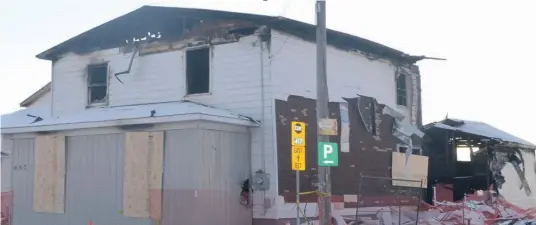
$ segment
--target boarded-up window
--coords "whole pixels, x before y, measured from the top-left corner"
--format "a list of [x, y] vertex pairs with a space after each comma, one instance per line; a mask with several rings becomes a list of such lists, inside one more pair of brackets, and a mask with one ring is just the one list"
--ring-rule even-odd
[[[393, 186], [420, 187], [427, 188], [428, 163], [428, 156], [412, 155], [407, 155], [404, 153], [392, 152], [392, 172]], [[421, 179], [422, 181], [422, 187], [421, 184]]]
[[125, 216], [146, 218], [150, 216], [153, 219], [159, 221], [161, 217], [162, 181], [163, 142], [163, 132], [130, 132], [126, 134], [123, 189], [123, 213]]
[[35, 160], [34, 183], [34, 204], [33, 208], [35, 212], [64, 213], [65, 185], [65, 174], [66, 170], [65, 165], [65, 136], [49, 135], [44, 135], [42, 136], [37, 136], [35, 142]]

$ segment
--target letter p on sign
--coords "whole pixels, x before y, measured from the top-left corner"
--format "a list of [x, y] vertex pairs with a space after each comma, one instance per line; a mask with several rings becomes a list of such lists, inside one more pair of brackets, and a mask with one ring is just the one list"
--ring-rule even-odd
[[338, 147], [337, 143], [321, 142], [319, 142], [318, 147], [318, 165], [321, 166], [338, 166]]

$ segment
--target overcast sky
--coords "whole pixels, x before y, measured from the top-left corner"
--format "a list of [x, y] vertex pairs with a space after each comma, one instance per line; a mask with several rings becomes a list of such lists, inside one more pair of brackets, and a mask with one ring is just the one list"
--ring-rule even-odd
[[[536, 144], [536, 120], [530, 116], [536, 116], [536, 71], [531, 64], [536, 59], [533, 55], [536, 50], [536, 14], [533, 10], [536, 5], [529, 0], [511, 0], [507, 1], [479, 0], [464, 1], [460, 0], [327, 0], [327, 27], [370, 39], [411, 54], [447, 58], [449, 61], [424, 61], [419, 63], [423, 82], [423, 116], [425, 122], [442, 120], [448, 112], [449, 117], [484, 121], [530, 141]], [[314, 24], [314, 0], [197, 0], [193, 1], [103, 0], [82, 1], [60, 0], [37, 1], [11, 0], [2, 0], [0, 8], [0, 47], [4, 52], [0, 58], [0, 114], [17, 110], [19, 103], [50, 80], [50, 62], [36, 59], [35, 55], [69, 38], [146, 4], [205, 8], [284, 16]]]

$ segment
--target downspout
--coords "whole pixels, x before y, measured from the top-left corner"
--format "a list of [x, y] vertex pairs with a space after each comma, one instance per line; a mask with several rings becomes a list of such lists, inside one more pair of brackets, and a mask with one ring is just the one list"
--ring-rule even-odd
[[54, 65], [56, 60], [52, 60], [51, 65], [51, 79], [50, 96], [50, 117], [53, 118], [54, 118], [54, 84], [55, 84], [54, 79]]
[[[261, 88], [261, 122], [262, 120], [261, 129], [261, 149], [262, 153], [261, 156], [262, 164], [262, 168], [265, 173], [267, 173], [266, 169], [265, 150], [266, 150], [265, 145], [265, 123], [264, 119], [265, 113], [265, 98], [264, 69], [264, 55], [263, 42], [261, 36], [264, 35], [264, 30], [266, 29], [261, 28], [258, 38], [258, 40], [260, 44], [260, 72], [261, 80], [260, 78]], [[266, 205], [264, 202], [266, 198], [266, 191], [267, 190], [263, 191], [263, 215], [266, 215], [267, 212]]]

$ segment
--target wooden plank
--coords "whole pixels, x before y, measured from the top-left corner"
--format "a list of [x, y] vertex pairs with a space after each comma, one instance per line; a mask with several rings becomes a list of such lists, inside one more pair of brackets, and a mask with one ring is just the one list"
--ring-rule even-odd
[[158, 221], [161, 219], [162, 211], [162, 180], [163, 172], [164, 132], [150, 132], [149, 135], [149, 151], [150, 165], [149, 170], [150, 178], [149, 187], [150, 195], [149, 197], [150, 201], [149, 205], [150, 217]]
[[[406, 163], [406, 158], [405, 153], [393, 152], [392, 155], [392, 185], [395, 186], [418, 187], [427, 188], [428, 164], [428, 157], [419, 155], [411, 155]], [[410, 180], [412, 181], [400, 181], [402, 180]], [[423, 179], [422, 186], [420, 182]], [[395, 180], [400, 178], [401, 180]]]
[[149, 164], [148, 157], [148, 136], [146, 132], [126, 132], [125, 142], [124, 176], [123, 185], [123, 213], [125, 216], [136, 217], [140, 217], [144, 218], [149, 216], [148, 211], [149, 190], [148, 173], [147, 174]]
[[36, 137], [35, 144], [35, 151], [34, 155], [35, 159], [34, 178], [34, 211], [39, 212], [64, 213], [65, 183], [65, 136], [49, 135], [40, 135]]
[[162, 193], [163, 150], [164, 142], [164, 132], [130, 132], [126, 134], [124, 175], [123, 192], [124, 196], [123, 201], [123, 213], [125, 216], [146, 218], [150, 217], [157, 220], [161, 219]]

